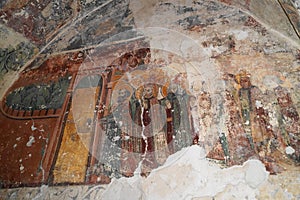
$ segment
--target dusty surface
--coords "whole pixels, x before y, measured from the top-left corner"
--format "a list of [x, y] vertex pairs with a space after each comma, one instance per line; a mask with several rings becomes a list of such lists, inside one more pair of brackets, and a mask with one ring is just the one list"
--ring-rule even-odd
[[[0, 80], [1, 111], [0, 116], [0, 169], [0, 178], [2, 187], [41, 186], [34, 188], [1, 189], [0, 196], [5, 199], [51, 199], [56, 198], [89, 199], [121, 199], [129, 197], [147, 199], [239, 199], [243, 198], [258, 199], [299, 199], [300, 123], [299, 70], [300, 66], [299, 13], [299, 1], [292, 0], [264, 1], [251, 0], [173, 1], [45, 1], [25, 0], [17, 3], [8, 0], [0, 4], [1, 35]], [[58, 92], [53, 98], [57, 101], [63, 96], [62, 103], [54, 109], [44, 103], [43, 98], [50, 98], [47, 91]], [[71, 81], [66, 88], [61, 80], [62, 76]], [[44, 91], [35, 96], [29, 91], [37, 91], [36, 87]], [[111, 184], [84, 186], [92, 183]], [[203, 174], [199, 167], [211, 172]], [[84, 184], [79, 186], [64, 186], [77, 183]], [[21, 94], [23, 90], [28, 93], [24, 98]], [[59, 87], [49, 86], [57, 82]]]

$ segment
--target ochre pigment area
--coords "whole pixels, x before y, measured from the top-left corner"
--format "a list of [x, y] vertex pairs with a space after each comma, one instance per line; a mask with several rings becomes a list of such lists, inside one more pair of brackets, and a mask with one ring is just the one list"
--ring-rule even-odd
[[192, 1], [172, 0], [54, 0], [0, 0], [0, 199], [185, 199], [299, 199], [300, 132], [300, 0], [196, 0]]
[[[67, 182], [72, 183], [83, 183], [85, 180], [86, 165], [88, 157], [88, 150], [86, 144], [82, 141], [80, 136], [77, 131], [74, 120], [72, 110], [69, 110], [68, 116], [64, 130], [64, 134], [62, 139], [60, 148], [53, 172], [54, 180], [52, 181], [56, 184], [57, 183], [63, 183]], [[91, 138], [87, 136], [91, 133], [85, 133], [87, 138]]]

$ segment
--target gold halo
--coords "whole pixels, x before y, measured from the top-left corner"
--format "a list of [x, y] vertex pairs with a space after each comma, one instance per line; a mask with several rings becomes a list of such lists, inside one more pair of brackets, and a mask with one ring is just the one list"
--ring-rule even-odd
[[241, 70], [240, 73], [236, 74], [235, 76], [235, 80], [239, 85], [241, 82], [241, 78], [247, 78], [245, 77], [249, 78], [252, 76], [245, 70]]

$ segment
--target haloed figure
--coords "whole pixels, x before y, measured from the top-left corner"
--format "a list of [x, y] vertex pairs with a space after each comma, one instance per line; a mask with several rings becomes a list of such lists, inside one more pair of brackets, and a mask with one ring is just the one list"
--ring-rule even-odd
[[264, 110], [262, 103], [262, 94], [260, 90], [255, 86], [251, 85], [250, 75], [244, 71], [240, 72], [242, 73], [236, 75], [236, 81], [239, 85], [240, 88], [238, 92], [241, 110], [241, 116], [243, 120], [245, 130], [248, 138], [249, 138], [252, 147], [258, 153], [263, 150], [263, 148], [273, 136], [273, 132], [267, 128], [269, 124], [268, 119], [267, 111]]
[[143, 159], [142, 172], [146, 175], [154, 168], [164, 163], [168, 156], [174, 152], [173, 141], [172, 112], [172, 102], [168, 98], [167, 87], [165, 86], [150, 83], [142, 86], [137, 89], [133, 98], [131, 105], [131, 111], [134, 107], [136, 112], [132, 112], [132, 117], [136, 124], [142, 127], [142, 131], [141, 136], [143, 139]]

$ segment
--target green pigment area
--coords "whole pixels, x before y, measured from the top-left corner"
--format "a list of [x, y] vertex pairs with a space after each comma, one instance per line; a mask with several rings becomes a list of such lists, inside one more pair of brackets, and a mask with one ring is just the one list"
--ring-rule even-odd
[[49, 84], [40, 84], [38, 85], [34, 84], [19, 88], [15, 90], [8, 94], [6, 98], [6, 105], [16, 110], [32, 110], [53, 109], [57, 109], [62, 107], [71, 78], [70, 80], [67, 75], [66, 77], [60, 78], [57, 82], [53, 82]]
[[12, 47], [11, 45], [7, 48], [0, 48], [0, 75], [2, 75], [10, 71], [16, 71], [18, 70], [30, 59], [34, 52], [33, 50], [33, 46], [29, 43], [21, 42], [16, 47]]

